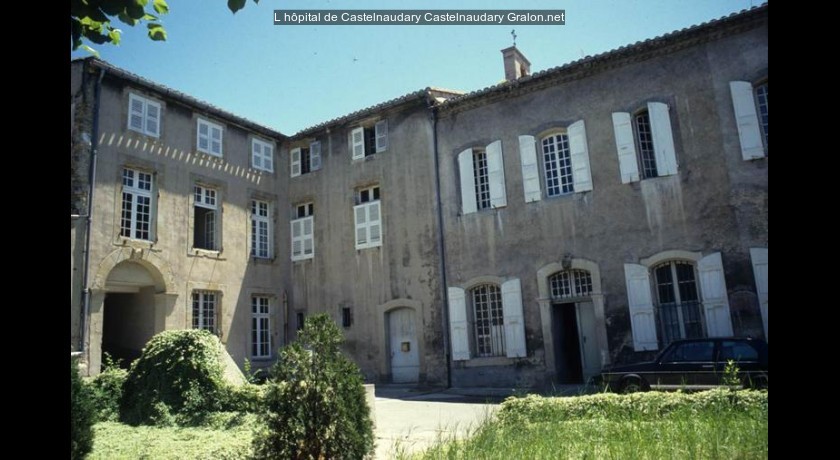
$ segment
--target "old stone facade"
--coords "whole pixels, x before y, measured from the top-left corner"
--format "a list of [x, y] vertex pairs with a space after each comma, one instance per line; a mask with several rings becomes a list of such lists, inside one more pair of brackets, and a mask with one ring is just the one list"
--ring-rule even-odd
[[[96, 60], [74, 61], [71, 139], [74, 181], [70, 203], [81, 217], [71, 220], [71, 330], [74, 349], [83, 342], [92, 373], [98, 371], [101, 349], [137, 351], [154, 332], [170, 328], [213, 326], [239, 366], [246, 358], [267, 365], [307, 315], [327, 311], [345, 330], [347, 349], [369, 380], [471, 386], [535, 387], [586, 380], [610, 362], [642, 360], [675, 338], [712, 335], [767, 336], [767, 173], [768, 47], [766, 6], [534, 74], [526, 57], [515, 46], [502, 51], [507, 82], [468, 94], [429, 88], [329, 121], [288, 137]], [[89, 165], [96, 150], [88, 276], [84, 276]], [[141, 214], [126, 207], [148, 198], [150, 221], [146, 234]], [[90, 294], [85, 304], [85, 278]]]

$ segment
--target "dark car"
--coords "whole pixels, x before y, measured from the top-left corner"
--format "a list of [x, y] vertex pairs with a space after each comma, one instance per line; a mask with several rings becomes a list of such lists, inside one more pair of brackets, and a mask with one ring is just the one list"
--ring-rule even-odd
[[611, 390], [626, 393], [656, 389], [664, 390], [689, 389], [706, 389], [726, 384], [728, 381], [724, 379], [727, 362], [731, 360], [735, 363], [738, 369], [737, 377], [743, 387], [768, 388], [768, 344], [763, 340], [750, 338], [718, 337], [719, 338], [687, 339], [674, 341], [661, 351], [653, 361], [605, 368], [601, 375], [601, 384], [606, 386]]

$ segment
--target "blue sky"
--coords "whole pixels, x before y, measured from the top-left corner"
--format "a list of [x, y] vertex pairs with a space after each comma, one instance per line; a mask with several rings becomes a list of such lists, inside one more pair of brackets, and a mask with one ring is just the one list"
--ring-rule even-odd
[[[101, 58], [122, 68], [287, 134], [429, 86], [471, 91], [502, 82], [504, 75], [500, 50], [511, 45], [510, 26], [275, 26], [272, 22], [274, 9], [566, 9], [566, 26], [516, 26], [517, 46], [532, 63], [532, 73], [716, 18], [762, 3], [757, 0], [302, 0], [261, 0], [257, 6], [250, 0], [245, 9], [232, 16], [224, 0], [169, 0], [170, 12], [162, 18], [168, 33], [167, 42], [153, 42], [145, 36], [145, 27], [123, 27], [123, 42], [120, 46], [98, 45]], [[70, 57], [87, 57], [87, 52], [73, 52]]]

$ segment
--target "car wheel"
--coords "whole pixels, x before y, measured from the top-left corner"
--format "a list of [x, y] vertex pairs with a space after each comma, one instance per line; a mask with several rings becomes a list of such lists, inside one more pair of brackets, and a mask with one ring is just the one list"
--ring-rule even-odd
[[621, 393], [626, 394], [641, 392], [646, 390], [641, 380], [637, 378], [629, 378], [625, 379], [621, 386]]

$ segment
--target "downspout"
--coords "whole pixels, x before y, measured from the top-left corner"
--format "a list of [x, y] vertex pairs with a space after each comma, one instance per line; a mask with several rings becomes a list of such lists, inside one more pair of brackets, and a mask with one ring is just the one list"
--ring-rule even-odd
[[[85, 344], [89, 329], [89, 323], [87, 320], [90, 308], [90, 299], [91, 295], [89, 286], [90, 258], [90, 245], [92, 222], [92, 212], [95, 186], [98, 138], [101, 83], [105, 73], [105, 69], [101, 67], [99, 76], [96, 82], [94, 97], [93, 119], [91, 131], [90, 163], [89, 172], [89, 188], [87, 204], [86, 229], [84, 251], [83, 296], [83, 305], [80, 328], [81, 329], [80, 346], [80, 351], [85, 353]], [[90, 362], [89, 356], [87, 361]]]
[[437, 109], [434, 105], [434, 100], [429, 93], [428, 97], [430, 113], [433, 121], [433, 144], [435, 176], [435, 190], [437, 211], [438, 229], [438, 243], [440, 262], [442, 301], [443, 345], [446, 362], [447, 388], [452, 388], [450, 341], [449, 311], [446, 268], [445, 255], [446, 257], [441, 192], [439, 160], [438, 135], [438, 118]]

